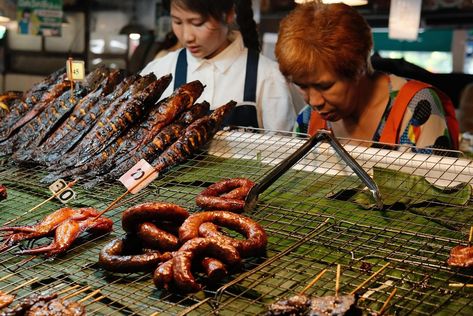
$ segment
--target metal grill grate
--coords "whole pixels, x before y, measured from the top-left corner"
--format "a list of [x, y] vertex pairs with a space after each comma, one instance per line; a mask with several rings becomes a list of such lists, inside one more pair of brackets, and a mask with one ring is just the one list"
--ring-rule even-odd
[[[196, 195], [206, 186], [223, 178], [244, 177], [257, 181], [303, 143], [303, 139], [236, 131], [219, 132], [207, 149], [186, 163], [170, 170], [137, 195], [129, 195], [106, 215], [114, 220], [114, 233], [104, 238], [83, 237], [64, 255], [51, 260], [14, 256], [14, 249], [0, 256], [0, 290], [15, 293], [19, 299], [35, 292], [52, 291], [83, 304], [90, 315], [216, 314], [225, 315], [251, 315], [264, 313], [268, 304], [282, 297], [298, 294], [323, 268], [330, 270], [309, 291], [309, 295], [334, 295], [336, 264], [342, 264], [341, 293], [349, 293], [385, 264], [390, 263], [388, 267], [362, 288], [359, 306], [368, 311], [378, 311], [394, 288], [398, 289], [390, 305], [388, 314], [429, 314], [466, 315], [473, 314], [473, 288], [465, 286], [451, 287], [450, 283], [473, 284], [471, 273], [447, 266], [446, 262], [451, 248], [459, 244], [466, 245], [473, 214], [469, 194], [455, 194], [462, 183], [472, 183], [473, 171], [471, 162], [467, 159], [397, 152], [359, 146], [353, 141], [344, 140], [347, 151], [371, 174], [383, 167], [377, 181], [393, 191], [383, 192], [385, 201], [401, 197], [408, 206], [398, 202], [386, 205], [382, 211], [361, 206], [359, 197], [365, 196], [361, 182], [327, 144], [320, 144], [261, 195], [256, 209], [247, 215], [262, 224], [269, 236], [266, 258], [252, 258], [245, 260], [244, 270], [227, 278], [218, 284], [207, 284], [204, 292], [193, 295], [182, 295], [155, 288], [149, 273], [117, 274], [104, 271], [97, 264], [98, 252], [109, 239], [124, 235], [119, 219], [122, 211], [135, 204], [155, 200], [177, 203], [192, 212], [200, 211], [194, 201]], [[47, 186], [39, 182], [48, 172], [42, 168], [15, 167], [5, 156], [0, 162], [0, 182], [8, 187], [9, 199], [0, 202], [0, 225], [8, 221], [15, 225], [31, 224], [62, 206], [58, 201], [50, 201], [32, 212], [24, 213], [49, 197]], [[125, 190], [120, 184], [104, 184], [86, 192], [78, 182], [73, 189], [78, 193], [73, 207], [88, 206], [104, 209]], [[412, 176], [395, 181], [384, 169], [400, 171]], [[423, 183], [424, 179], [437, 186], [447, 187], [451, 190], [438, 190]]]

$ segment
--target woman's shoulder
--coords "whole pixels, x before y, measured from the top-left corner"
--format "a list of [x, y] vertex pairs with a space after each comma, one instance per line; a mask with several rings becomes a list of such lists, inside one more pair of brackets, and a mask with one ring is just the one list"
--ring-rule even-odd
[[261, 53], [259, 54], [258, 73], [258, 74], [266, 78], [273, 78], [279, 80], [284, 80], [284, 78], [279, 69], [279, 66], [277, 62], [264, 55]]
[[140, 74], [143, 75], [153, 72], [157, 75], [161, 73], [166, 73], [173, 72], [177, 59], [178, 53], [179, 55], [180, 50], [170, 52], [163, 56], [155, 59], [148, 63], [143, 69]]

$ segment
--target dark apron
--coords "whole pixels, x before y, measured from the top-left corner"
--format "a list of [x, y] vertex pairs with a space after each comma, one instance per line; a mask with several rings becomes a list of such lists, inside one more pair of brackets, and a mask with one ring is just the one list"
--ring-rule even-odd
[[[243, 104], [239, 105], [232, 110], [223, 122], [223, 126], [233, 125], [238, 126], [253, 127], [258, 128], [257, 112], [255, 107], [256, 101], [257, 74], [258, 70], [259, 54], [257, 50], [248, 49], [248, 53], [246, 67], [245, 79], [243, 100]], [[178, 56], [174, 78], [174, 90], [175, 90], [187, 82], [187, 58], [185, 49], [181, 49]], [[254, 104], [245, 104], [245, 102], [250, 102]]]

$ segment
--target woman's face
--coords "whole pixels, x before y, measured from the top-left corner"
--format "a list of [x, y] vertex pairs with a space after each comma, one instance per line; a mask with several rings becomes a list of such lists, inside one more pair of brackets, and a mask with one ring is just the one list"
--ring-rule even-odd
[[228, 46], [227, 35], [229, 31], [228, 26], [218, 21], [211, 17], [205, 19], [199, 14], [191, 11], [187, 11], [175, 5], [171, 5], [172, 28], [179, 41], [194, 57], [201, 58], [212, 58], [222, 51]]
[[356, 89], [356, 84], [350, 81], [341, 79], [332, 72], [326, 69], [319, 69], [324, 67], [319, 67], [316, 73], [312, 73], [308, 75], [294, 76], [290, 79], [298, 86], [299, 86], [303, 93], [306, 101], [311, 107], [319, 113], [324, 120], [331, 121], [337, 121], [353, 114], [356, 109], [355, 97]]

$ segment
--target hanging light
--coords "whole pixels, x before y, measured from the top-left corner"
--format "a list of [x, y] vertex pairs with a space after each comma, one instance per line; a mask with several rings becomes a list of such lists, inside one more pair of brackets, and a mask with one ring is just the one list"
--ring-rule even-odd
[[[335, 3], [342, 2], [348, 5], [353, 6], [357, 6], [364, 5], [368, 4], [368, 0], [342, 0], [344, 1], [338, 0], [322, 0], [323, 3]], [[295, 0], [296, 3], [304, 3], [313, 2], [313, 0]]]
[[149, 31], [146, 27], [139, 23], [136, 14], [136, 10], [135, 3], [133, 0], [132, 5], [132, 17], [129, 23], [122, 28], [119, 33], [119, 34], [131, 36], [129, 35], [133, 34], [132, 37], [136, 37], [136, 34], [141, 35], [148, 33]]

